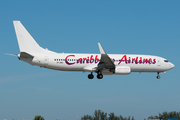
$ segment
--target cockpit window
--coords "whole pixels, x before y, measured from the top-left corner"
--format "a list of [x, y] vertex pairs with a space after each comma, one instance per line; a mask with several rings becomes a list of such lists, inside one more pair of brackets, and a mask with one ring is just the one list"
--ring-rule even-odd
[[168, 60], [164, 60], [164, 62], [168, 62]]

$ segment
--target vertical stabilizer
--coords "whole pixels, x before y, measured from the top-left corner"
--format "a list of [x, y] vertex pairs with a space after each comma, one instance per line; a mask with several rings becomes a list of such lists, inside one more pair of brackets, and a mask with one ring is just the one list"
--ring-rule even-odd
[[39, 53], [43, 52], [43, 48], [41, 48], [38, 44], [26, 29], [22, 24], [20, 21], [13, 21], [14, 26], [17, 38], [20, 51], [21, 52], [25, 52], [33, 55], [35, 53]]

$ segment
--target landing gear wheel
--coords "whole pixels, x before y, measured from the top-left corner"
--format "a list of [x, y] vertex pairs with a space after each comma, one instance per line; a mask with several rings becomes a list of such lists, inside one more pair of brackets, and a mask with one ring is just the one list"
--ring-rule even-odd
[[94, 77], [94, 75], [92, 73], [88, 75], [88, 77], [89, 79], [93, 79]]
[[160, 79], [159, 72], [157, 72], [157, 79]]
[[160, 76], [158, 74], [157, 79], [160, 79]]
[[103, 75], [102, 74], [98, 74], [97, 77], [98, 79], [102, 79], [103, 77]]

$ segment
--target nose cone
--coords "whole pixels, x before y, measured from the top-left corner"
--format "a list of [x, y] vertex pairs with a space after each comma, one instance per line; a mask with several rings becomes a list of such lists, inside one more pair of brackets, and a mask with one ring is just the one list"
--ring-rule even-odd
[[170, 69], [174, 68], [176, 66], [174, 64], [170, 63], [169, 68], [170, 66]]

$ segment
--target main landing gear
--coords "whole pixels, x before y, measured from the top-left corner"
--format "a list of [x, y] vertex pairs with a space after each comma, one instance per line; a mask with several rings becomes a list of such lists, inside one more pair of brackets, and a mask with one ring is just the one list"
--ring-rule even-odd
[[101, 74], [97, 74], [97, 78], [100, 79], [104, 78], [102, 77], [104, 76], [100, 73]]
[[94, 77], [94, 75], [92, 73], [88, 75], [88, 77], [89, 79], [93, 79]]
[[157, 79], [160, 79], [159, 72], [157, 72]]
[[[98, 73], [97, 76], [98, 79], [102, 79], [103, 77], [104, 76], [100, 73]], [[90, 73], [88, 76], [89, 79], [93, 79], [94, 77], [94, 76], [91, 71], [91, 75]]]

